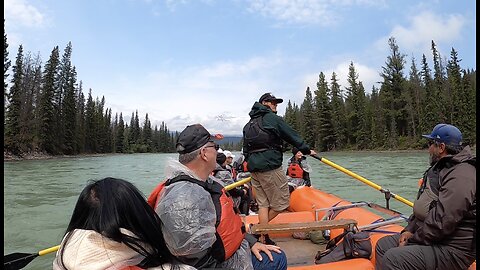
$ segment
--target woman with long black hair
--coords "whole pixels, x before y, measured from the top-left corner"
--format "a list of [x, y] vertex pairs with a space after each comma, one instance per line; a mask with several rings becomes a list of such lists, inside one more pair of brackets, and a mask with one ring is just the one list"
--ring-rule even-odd
[[80, 269], [96, 269], [100, 270], [107, 269], [111, 270], [123, 269], [194, 269], [193, 267], [177, 264], [165, 244], [159, 218], [152, 208], [148, 205], [144, 196], [134, 185], [125, 180], [108, 177], [97, 181], [90, 181], [81, 193], [76, 204], [69, 224], [59, 250], [53, 263], [53, 269], [67, 269], [71, 270]]

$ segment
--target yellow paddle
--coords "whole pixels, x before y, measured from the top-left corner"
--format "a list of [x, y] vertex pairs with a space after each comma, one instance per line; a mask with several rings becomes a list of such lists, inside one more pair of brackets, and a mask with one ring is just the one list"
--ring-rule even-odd
[[[36, 257], [55, 252], [59, 249], [60, 245], [56, 245], [58, 246], [51, 247], [47, 249], [42, 250], [37, 253], [15, 253], [9, 254], [4, 256], [4, 270], [14, 270], [21, 269], [31, 262]], [[225, 186], [225, 190], [230, 190], [234, 188], [242, 185], [250, 181], [252, 177], [248, 177], [232, 184]]]
[[400, 196], [382, 188], [382, 187], [370, 181], [363, 177], [344, 168], [334, 163], [323, 157], [320, 157], [316, 155], [310, 155], [314, 158], [317, 159], [326, 164], [348, 175], [349, 175], [358, 180], [383, 193], [390, 193], [391, 197], [392, 197], [401, 202], [411, 207], [413, 207], [413, 203], [406, 199]]
[[34, 258], [50, 253], [57, 251], [59, 249], [60, 245], [56, 246], [42, 250], [37, 253], [14, 253], [4, 256], [4, 269], [9, 270], [14, 270], [21, 269], [31, 262]]

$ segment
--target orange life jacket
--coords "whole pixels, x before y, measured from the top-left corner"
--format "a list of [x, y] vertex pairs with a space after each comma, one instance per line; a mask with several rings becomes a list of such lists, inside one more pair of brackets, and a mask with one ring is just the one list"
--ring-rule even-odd
[[210, 193], [215, 207], [217, 220], [215, 225], [216, 229], [216, 240], [210, 251], [210, 255], [221, 262], [231, 257], [239, 248], [244, 238], [245, 230], [243, 223], [239, 215], [235, 212], [233, 200], [226, 192], [222, 185], [214, 181], [209, 183], [195, 179], [185, 175], [181, 175], [171, 179], [170, 179], [161, 183], [153, 190], [148, 199], [148, 203], [154, 210], [159, 201], [159, 196], [158, 196], [165, 186], [181, 181], [186, 181], [198, 184]]
[[242, 164], [243, 168], [243, 172], [248, 172], [248, 168], [247, 165], [248, 165], [247, 161], [244, 161]]
[[301, 178], [303, 179], [304, 170], [302, 168], [299, 163], [295, 162], [291, 162], [288, 167], [287, 170], [287, 175], [293, 178]]

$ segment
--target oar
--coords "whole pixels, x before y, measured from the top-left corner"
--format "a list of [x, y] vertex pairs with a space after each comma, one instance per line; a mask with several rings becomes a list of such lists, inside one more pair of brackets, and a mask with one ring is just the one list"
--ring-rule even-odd
[[229, 191], [230, 190], [237, 187], [242, 185], [250, 181], [251, 179], [251, 177], [246, 177], [248, 178], [245, 178], [229, 185], [225, 186], [225, 190]]
[[57, 251], [59, 249], [60, 245], [56, 246], [42, 250], [37, 253], [14, 253], [4, 256], [4, 269], [9, 270], [14, 270], [21, 269], [31, 262], [34, 258]]
[[[4, 256], [4, 269], [9, 270], [14, 270], [21, 269], [31, 262], [34, 258], [50, 253], [55, 252], [59, 249], [60, 245], [56, 246], [42, 250], [37, 253], [15, 253], [9, 254]], [[242, 185], [250, 181], [251, 177], [243, 179], [232, 184], [225, 186], [225, 190], [230, 190], [234, 188]]]
[[383, 193], [387, 193], [386, 192], [390, 193], [391, 197], [392, 197], [401, 202], [411, 207], [413, 207], [413, 203], [402, 197], [389, 191], [384, 189], [380, 186], [355, 173], [352, 172], [332, 162], [323, 157], [320, 157], [316, 155], [310, 155], [314, 158], [317, 159], [326, 164], [346, 174], [351, 176], [356, 179]]

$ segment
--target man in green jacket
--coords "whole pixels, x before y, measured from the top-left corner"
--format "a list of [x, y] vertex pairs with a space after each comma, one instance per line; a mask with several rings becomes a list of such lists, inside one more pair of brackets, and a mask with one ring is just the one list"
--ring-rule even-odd
[[[277, 115], [277, 105], [283, 102], [283, 99], [277, 98], [270, 93], [265, 93], [260, 98], [258, 102], [255, 102], [249, 114], [251, 119], [245, 126], [243, 130], [243, 147], [248, 170], [252, 175], [252, 184], [259, 207], [258, 215], [260, 224], [266, 224], [280, 213], [288, 208], [290, 197], [287, 178], [282, 167], [283, 156], [282, 149], [283, 141], [287, 142], [299, 149], [304, 155], [313, 155], [317, 153], [309, 147], [299, 135], [296, 131], [291, 128], [281, 117]], [[263, 242], [267, 244], [274, 244], [274, 242], [265, 234]]]

